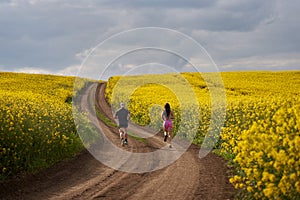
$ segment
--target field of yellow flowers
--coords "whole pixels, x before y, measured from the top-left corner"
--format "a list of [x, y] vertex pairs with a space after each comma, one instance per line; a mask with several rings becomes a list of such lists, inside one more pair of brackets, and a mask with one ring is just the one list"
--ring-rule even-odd
[[[239, 198], [248, 199], [300, 199], [300, 80], [300, 71], [285, 71], [283, 72], [222, 72], [221, 74], [226, 94], [226, 119], [221, 129], [221, 137], [215, 146], [222, 155], [227, 158], [229, 163], [234, 166], [234, 174], [229, 181], [240, 191]], [[194, 143], [201, 144], [209, 128], [211, 117], [211, 100], [208, 84], [199, 73], [184, 73], [180, 74], [132, 76], [124, 77], [111, 77], [108, 82], [106, 93], [106, 98], [116, 108], [119, 102], [123, 101], [127, 103], [133, 120], [140, 124], [145, 125], [161, 126], [160, 114], [165, 103], [169, 101], [176, 114], [175, 127], [175, 134], [179, 124], [185, 124], [191, 130], [197, 128], [197, 133], [194, 138]], [[187, 118], [182, 122], [181, 109], [188, 109], [190, 114], [199, 113], [199, 122], [191, 121]], [[214, 87], [222, 89], [222, 85], [216, 83]], [[222, 110], [215, 115], [223, 115]], [[196, 106], [193, 91], [196, 97]]]
[[71, 100], [72, 101], [74, 82], [74, 77], [66, 77], [47, 75], [35, 75], [16, 73], [0, 73], [0, 178], [4, 178], [8, 176], [24, 172], [31, 172], [48, 166], [58, 161], [72, 156], [83, 148], [80, 138], [76, 134], [76, 128], [73, 121]]

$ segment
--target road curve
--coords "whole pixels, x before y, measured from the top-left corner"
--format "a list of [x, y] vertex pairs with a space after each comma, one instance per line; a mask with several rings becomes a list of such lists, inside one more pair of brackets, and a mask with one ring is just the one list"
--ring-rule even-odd
[[[50, 168], [33, 175], [0, 182], [0, 199], [146, 199], [201, 199], [206, 200], [217, 199], [215, 200], [233, 199], [236, 192], [228, 180], [228, 176], [226, 162], [217, 155], [210, 153], [203, 159], [199, 159], [199, 147], [195, 145], [191, 145], [189, 149], [177, 160], [169, 166], [155, 171], [143, 173], [128, 173], [116, 170], [106, 166], [97, 160], [86, 150], [70, 161], [63, 161]], [[107, 103], [104, 96], [105, 88], [105, 84], [92, 84], [79, 96], [81, 104], [81, 108], [89, 112], [93, 106], [109, 119], [113, 120], [111, 108]], [[144, 153], [154, 151], [164, 145], [161, 134], [157, 134], [152, 137], [148, 138], [146, 143], [137, 141], [129, 137], [130, 146], [124, 148], [126, 151], [134, 153]], [[101, 126], [104, 133], [109, 140], [116, 145], [119, 145], [118, 129], [97, 118], [97, 122], [94, 122], [96, 127]], [[131, 125], [130, 127], [132, 131], [147, 132], [148, 128]], [[164, 158], [149, 157], [149, 161], [158, 161]], [[96, 90], [95, 103], [91, 103], [90, 98], [95, 94]], [[131, 167], [139, 167], [137, 163]]]

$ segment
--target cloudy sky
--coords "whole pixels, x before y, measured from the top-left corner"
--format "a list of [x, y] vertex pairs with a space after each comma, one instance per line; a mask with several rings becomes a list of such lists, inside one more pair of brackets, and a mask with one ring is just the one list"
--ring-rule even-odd
[[[0, 71], [6, 71], [36, 73], [45, 73], [67, 75], [77, 75], [90, 53], [104, 41], [119, 33], [137, 28], [148, 27], [158, 27], [176, 31], [193, 39], [203, 47], [221, 71], [248, 70], [300, 70], [300, 27], [299, 23], [300, 15], [300, 1], [292, 0], [200, 0], [89, 0], [0, 0]], [[148, 49], [142, 53], [131, 54], [115, 60], [115, 65], [121, 67], [137, 65], [133, 58], [139, 58], [139, 66], [146, 66], [154, 63], [170, 65], [187, 65], [183, 60], [177, 59], [172, 53], [157, 53], [160, 51]], [[118, 42], [129, 46], [148, 39], [147, 37], [156, 37], [156, 32], [149, 34], [124, 35], [123, 40], [110, 41], [110, 46], [118, 49]], [[94, 78], [93, 74], [98, 73], [97, 77], [103, 68], [96, 69], [91, 66], [86, 75]], [[94, 51], [106, 58], [112, 49], [106, 49], [102, 46], [100, 52]], [[165, 40], [177, 45], [176, 37], [170, 37], [165, 34]], [[175, 61], [167, 64], [162, 61], [166, 59]], [[190, 54], [187, 60], [198, 59]], [[159, 54], [164, 58], [156, 59]], [[141, 61], [142, 57], [146, 57], [145, 61]], [[188, 70], [187, 66], [181, 70]], [[158, 46], [160, 40], [156, 40]], [[103, 65], [99, 61], [97, 65]], [[149, 39], [151, 43], [154, 39]]]

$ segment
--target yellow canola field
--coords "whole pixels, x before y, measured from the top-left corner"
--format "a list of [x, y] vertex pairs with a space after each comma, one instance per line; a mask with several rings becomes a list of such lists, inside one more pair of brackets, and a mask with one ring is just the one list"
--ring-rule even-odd
[[[197, 124], [197, 133], [194, 138], [194, 143], [201, 144], [209, 128], [211, 118], [211, 100], [218, 102], [217, 96], [211, 99], [209, 88], [213, 87], [226, 92], [226, 119], [222, 127], [214, 127], [221, 131], [221, 137], [215, 146], [234, 168], [234, 175], [229, 180], [236, 188], [242, 190], [238, 198], [249, 199], [300, 199], [300, 136], [299, 132], [300, 126], [300, 71], [284, 71], [282, 72], [222, 72], [221, 76], [224, 84], [214, 83], [213, 74], [188, 73], [160, 75], [151, 75], [120, 77], [111, 77], [108, 82], [106, 93], [106, 98], [115, 108], [122, 100], [127, 103], [134, 121], [143, 125], [153, 125], [157, 128], [161, 127], [160, 114], [165, 103], [169, 102], [176, 114], [175, 127], [175, 134], [179, 125], [190, 127], [187, 131], [196, 129], [194, 124]], [[183, 109], [188, 109], [190, 116], [200, 113], [198, 122], [188, 120], [182, 121], [180, 116]], [[215, 113], [216, 117], [224, 115], [224, 110], [216, 108]], [[188, 89], [192, 88], [196, 95], [197, 103]], [[211, 79], [202, 79], [211, 75]]]
[[82, 149], [82, 145], [80, 140], [76, 133], [76, 128], [73, 121], [71, 104], [74, 81], [74, 77], [66, 77], [46, 75], [38, 75], [7, 73], [0, 73], [0, 169], [0, 178], [4, 178], [8, 176], [27, 171], [31, 172], [48, 166], [62, 159], [72, 156]]

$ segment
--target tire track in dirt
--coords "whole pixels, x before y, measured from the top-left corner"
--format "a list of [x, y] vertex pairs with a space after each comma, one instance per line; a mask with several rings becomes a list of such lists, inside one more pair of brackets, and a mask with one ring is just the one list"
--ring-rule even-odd
[[[70, 161], [63, 161], [52, 167], [32, 175], [5, 181], [0, 183], [0, 199], [205, 199], [233, 199], [235, 191], [228, 181], [226, 163], [222, 158], [210, 153], [204, 158], [200, 160], [198, 156], [199, 152], [199, 147], [195, 145], [191, 145], [189, 149], [177, 160], [167, 167], [155, 171], [140, 174], [134, 173], [128, 173], [115, 170], [104, 165], [99, 162], [86, 150]], [[104, 98], [105, 84], [93, 85], [90, 86], [80, 97], [82, 109], [91, 109], [89, 100], [95, 89], [97, 95], [95, 101], [96, 108], [108, 118], [113, 120], [111, 109]], [[135, 153], [138, 152], [142, 153], [154, 151], [166, 144], [164, 144], [161, 133], [158, 133], [152, 137], [147, 139], [147, 143], [139, 142], [129, 137], [129, 146], [124, 148], [126, 151]], [[93, 122], [97, 126], [101, 126], [105, 135], [116, 145], [120, 145], [119, 137], [117, 128], [107, 125], [99, 118]], [[131, 124], [130, 129], [134, 132], [136, 131], [148, 133], [148, 129]], [[165, 157], [152, 157], [148, 159], [157, 162], [161, 162]], [[139, 160], [131, 167], [138, 167]]]

